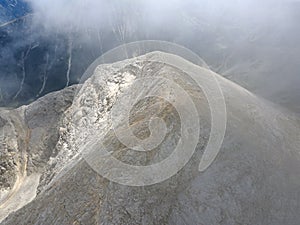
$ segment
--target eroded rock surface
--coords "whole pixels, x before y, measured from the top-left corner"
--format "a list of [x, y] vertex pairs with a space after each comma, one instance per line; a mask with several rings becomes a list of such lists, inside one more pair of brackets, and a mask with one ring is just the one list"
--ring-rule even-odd
[[[122, 224], [263, 224], [277, 225], [285, 224], [298, 225], [300, 221], [300, 157], [299, 146], [300, 122], [298, 117], [261, 99], [235, 84], [221, 77], [217, 77], [224, 94], [227, 107], [227, 129], [222, 147], [216, 159], [210, 167], [202, 173], [198, 171], [199, 163], [207, 142], [211, 128], [211, 119], [209, 105], [203, 92], [189, 76], [177, 68], [153, 60], [165, 53], [152, 53], [147, 55], [108, 65], [98, 66], [94, 73], [83, 85], [78, 88], [72, 105], [74, 90], [68, 89], [46, 97], [24, 108], [23, 122], [31, 132], [26, 152], [28, 156], [27, 169], [30, 173], [37, 172], [41, 174], [37, 195], [33, 201], [7, 217], [2, 224]], [[112, 128], [111, 111], [118, 98], [125, 92], [131, 88], [135, 80], [146, 77], [152, 79], [159, 77], [173, 80], [187, 91], [192, 98], [199, 113], [201, 128], [198, 145], [192, 158], [177, 174], [163, 182], [143, 187], [134, 187], [122, 185], [108, 180], [95, 171], [81, 154], [92, 137], [97, 137], [114, 157], [125, 163], [142, 166], [156, 163], [168, 157], [177, 144], [181, 136], [180, 129], [182, 125], [177, 111], [171, 104], [158, 97], [146, 98], [134, 105], [129, 116], [129, 126], [134, 135], [142, 140], [150, 136], [149, 123], [150, 118], [155, 116], [161, 118], [165, 123], [167, 132], [162, 142], [151, 151], [143, 152], [133, 151], [120, 142]], [[156, 91], [157, 85], [146, 85], [145, 89], [149, 93]], [[161, 96], [173, 95], [167, 88], [158, 91]], [[209, 76], [210, 72], [202, 67], [200, 76]], [[4, 119], [0, 124], [6, 124]]]
[[8, 214], [21, 208], [35, 197], [41, 174], [44, 172], [49, 163], [50, 156], [55, 155], [55, 148], [59, 135], [59, 126], [63, 112], [71, 105], [76, 88], [72, 86], [62, 91], [52, 93], [27, 106], [23, 106], [17, 109], [0, 109], [0, 139], [1, 137], [0, 160], [0, 221], [4, 219]]

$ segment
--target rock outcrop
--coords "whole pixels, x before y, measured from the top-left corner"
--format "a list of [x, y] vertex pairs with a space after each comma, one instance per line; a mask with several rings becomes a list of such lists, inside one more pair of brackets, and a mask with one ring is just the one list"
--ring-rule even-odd
[[[9, 215], [1, 224], [60, 224], [233, 224], [268, 224], [273, 225], [290, 224], [298, 225], [300, 221], [300, 138], [300, 121], [297, 116], [258, 97], [237, 85], [217, 75], [217, 79], [223, 92], [227, 108], [227, 129], [221, 149], [214, 162], [204, 172], [199, 172], [198, 167], [211, 131], [211, 116], [209, 104], [204, 93], [190, 76], [178, 68], [159, 62], [155, 62], [156, 58], [166, 55], [187, 64], [184, 59], [164, 53], [156, 52], [112, 64], [99, 65], [92, 76], [79, 86], [69, 88], [46, 96], [30, 105], [14, 110], [3, 110], [1, 114], [0, 126], [6, 133], [5, 147], [1, 149], [1, 177], [1, 189], [12, 190], [12, 196], [23, 188], [13, 190], [13, 186], [17, 181], [21, 170], [24, 178], [36, 173], [40, 175], [38, 186], [33, 191], [38, 193], [31, 202]], [[120, 116], [125, 113], [121, 111], [112, 118], [112, 110], [119, 98], [128, 90], [134, 91], [134, 81], [145, 78], [149, 79], [162, 78], [174, 81], [186, 91], [192, 99], [199, 114], [201, 130], [195, 152], [187, 164], [173, 176], [166, 180], [147, 186], [127, 186], [111, 181], [98, 173], [83, 153], [97, 138], [112, 156], [126, 164], [144, 166], [157, 163], [167, 158], [180, 142], [182, 122], [179, 113], [171, 103], [160, 97], [153, 95], [137, 102], [131, 109], [128, 121], [131, 132], [140, 140], [145, 140], [154, 132], [149, 125], [150, 119], [156, 117], [164, 121], [166, 133], [161, 142], [150, 151], [134, 151], [119, 140], [113, 125], [122, 126]], [[151, 85], [146, 82], [141, 95], [159, 93], [163, 98], [172, 95], [172, 90], [161, 88], [165, 84], [163, 80], [159, 85]], [[204, 68], [200, 68], [199, 76], [208, 76], [212, 73]], [[179, 100], [184, 104], [187, 100], [183, 97]]]
[[35, 197], [40, 176], [49, 164], [50, 156], [55, 157], [56, 144], [59, 138], [59, 129], [63, 113], [72, 103], [76, 87], [70, 87], [59, 92], [55, 92], [48, 95], [27, 106], [23, 106], [17, 109], [0, 109], [0, 135], [1, 139], [0, 172], [0, 187], [1, 191], [0, 202], [0, 220], [6, 217], [9, 213], [18, 209], [25, 205]]

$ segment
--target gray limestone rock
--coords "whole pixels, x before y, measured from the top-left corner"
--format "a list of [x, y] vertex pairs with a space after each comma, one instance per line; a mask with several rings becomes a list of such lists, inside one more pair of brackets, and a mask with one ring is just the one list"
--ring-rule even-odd
[[[0, 221], [13, 211], [18, 209], [27, 203], [36, 193], [35, 183], [39, 181], [39, 174], [44, 172], [47, 168], [50, 156], [55, 154], [55, 147], [59, 137], [59, 129], [63, 112], [71, 105], [76, 87], [71, 87], [59, 92], [55, 92], [43, 97], [35, 102], [27, 106], [23, 106], [17, 109], [0, 109], [0, 139], [1, 137], [0, 156]], [[28, 191], [28, 185], [30, 188]]]
[[[25, 130], [29, 130], [26, 166], [30, 173], [37, 172], [41, 174], [37, 195], [32, 201], [3, 220], [2, 224], [57, 224], [61, 225], [78, 224], [196, 224], [226, 224], [296, 225], [300, 224], [300, 119], [295, 115], [254, 95], [241, 87], [219, 76], [217, 78], [225, 98], [227, 114], [227, 127], [222, 147], [214, 162], [204, 172], [199, 172], [198, 167], [208, 141], [212, 127], [210, 106], [203, 91], [188, 74], [177, 68], [154, 60], [162, 56], [174, 57], [178, 62], [187, 63], [184, 59], [162, 53], [155, 52], [136, 58], [97, 67], [93, 75], [75, 91], [73, 87], [48, 95], [28, 106], [13, 112], [18, 112]], [[94, 140], [102, 142], [101, 148], [105, 148], [110, 155], [126, 164], [144, 166], [157, 163], [168, 158], [185, 134], [181, 133], [182, 122], [179, 113], [171, 103], [154, 95], [136, 102], [129, 113], [128, 123], [131, 131], [139, 140], [145, 140], [151, 136], [150, 118], [157, 117], [164, 121], [166, 133], [161, 143], [150, 151], [142, 152], [133, 150], [119, 140], [118, 129], [122, 130], [122, 106], [112, 119], [111, 114], [117, 101], [129, 90], [134, 91], [134, 81], [144, 78], [160, 78], [171, 79], [184, 89], [191, 97], [199, 114], [201, 130], [197, 146], [192, 157], [184, 167], [168, 179], [148, 186], [126, 186], [107, 179], [92, 166], [84, 154]], [[158, 93], [165, 98], [174, 95], [169, 89], [160, 88], [167, 84], [163, 81], [153, 86], [146, 82], [141, 93], [136, 89], [137, 94]], [[202, 67], [200, 76], [209, 76], [210, 72]], [[1, 115], [0, 126], [5, 126], [7, 119]], [[188, 101], [182, 96], [179, 101], [183, 104]], [[22, 140], [22, 131], [16, 131], [19, 136]], [[115, 123], [117, 128], [113, 129]]]

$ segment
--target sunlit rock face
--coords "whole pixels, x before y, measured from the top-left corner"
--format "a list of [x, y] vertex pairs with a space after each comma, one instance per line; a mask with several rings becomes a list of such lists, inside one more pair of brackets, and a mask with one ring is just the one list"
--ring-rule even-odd
[[[204, 92], [189, 75], [178, 68], [159, 62], [161, 56], [175, 57], [178, 62], [187, 63], [184, 59], [164, 53], [156, 52], [112, 64], [99, 65], [91, 76], [81, 85], [50, 94], [25, 107], [5, 112], [9, 114], [18, 116], [19, 126], [14, 129], [16, 141], [26, 139], [29, 147], [15, 151], [26, 154], [24, 181], [30, 176], [37, 174], [39, 179], [29, 177], [38, 183], [24, 204], [29, 203], [15, 212], [7, 211], [8, 216], [1, 224], [188, 224], [293, 224], [298, 225], [300, 221], [299, 213], [300, 209], [300, 164], [299, 145], [300, 121], [296, 116], [256, 96], [237, 85], [217, 75], [216, 76], [225, 97], [227, 116], [227, 128], [222, 146], [215, 160], [206, 170], [199, 172], [198, 167], [208, 141], [211, 129], [211, 110]], [[127, 186], [110, 180], [108, 175], [103, 176], [94, 166], [102, 159], [95, 157], [92, 165], [86, 151], [95, 141], [103, 143], [97, 148], [105, 148], [110, 155], [124, 163], [137, 166], [145, 166], [157, 163], [168, 158], [185, 134], [181, 132], [184, 125], [179, 113], [171, 102], [164, 99], [174, 95], [171, 90], [164, 88], [165, 82], [154, 85], [150, 82], [145, 82], [141, 96], [151, 93], [158, 93], [160, 97], [155, 96], [144, 98], [133, 105], [128, 116], [129, 131], [140, 140], [147, 140], [154, 132], [149, 121], [155, 116], [165, 123], [165, 133], [160, 142], [150, 151], [134, 151], [119, 140], [118, 129], [123, 126], [120, 118], [125, 112], [126, 105], [112, 118], [114, 107], [118, 100], [138, 90], [134, 85], [138, 79], [151, 79], [162, 78], [172, 80], [182, 87], [191, 98], [199, 115], [200, 125], [200, 133], [195, 151], [188, 163], [174, 175], [165, 180], [145, 186]], [[12, 193], [12, 199], [1, 208], [6, 208], [15, 204], [13, 196], [23, 191], [21, 181], [20, 187]], [[0, 125], [10, 132], [7, 117], [1, 116]], [[212, 74], [206, 69], [200, 67], [199, 76], [205, 77]], [[182, 97], [179, 99], [183, 106], [188, 100]], [[14, 185], [17, 179], [11, 179], [10, 186]], [[11, 173], [18, 174], [13, 166]], [[19, 141], [19, 148], [23, 146], [24, 142]], [[138, 179], [133, 176], [122, 179]], [[113, 128], [115, 122], [117, 129]]]

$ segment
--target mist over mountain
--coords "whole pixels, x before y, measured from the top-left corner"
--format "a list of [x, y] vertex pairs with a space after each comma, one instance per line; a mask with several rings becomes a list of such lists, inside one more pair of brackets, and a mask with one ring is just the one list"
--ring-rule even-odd
[[0, 26], [1, 58], [0, 76], [1, 82], [1, 106], [12, 106], [32, 101], [38, 97], [50, 92], [78, 82], [88, 65], [105, 52], [121, 44], [139, 40], [165, 40], [180, 44], [193, 50], [205, 60], [211, 69], [236, 82], [248, 89], [266, 98], [289, 108], [293, 111], [299, 112], [299, 56], [300, 52], [299, 45], [299, 11], [300, 5], [298, 1], [241, 1], [237, 0], [227, 1], [170, 1], [166, 2], [150, 1], [82, 1], [76, 0], [71, 4], [67, 1], [47, 1], [30, 0], [26, 1], [3, 1], [1, 13], [4, 24], [16, 18], [20, 19], [4, 26]]
[[227, 225], [231, 224], [300, 225], [300, 1], [296, 0], [189, 0], [151, 1], [127, 0], [0, 0], [0, 223], [9, 225], [48, 224], [66, 225], [127, 224], [179, 224]]

